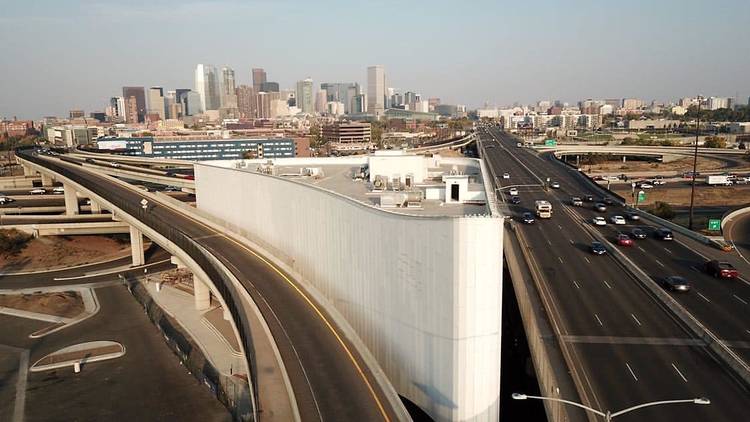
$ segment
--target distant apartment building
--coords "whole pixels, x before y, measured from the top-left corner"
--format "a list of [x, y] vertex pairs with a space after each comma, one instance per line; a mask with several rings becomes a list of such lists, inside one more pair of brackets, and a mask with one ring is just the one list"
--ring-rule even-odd
[[731, 99], [724, 97], [709, 97], [707, 101], [707, 108], [710, 110], [715, 110], [722, 109], [731, 108]]
[[629, 110], [639, 110], [645, 106], [645, 102], [643, 100], [632, 98], [627, 98], [622, 100], [622, 109]]
[[204, 160], [223, 160], [242, 159], [248, 155], [254, 158], [288, 158], [295, 157], [295, 141], [289, 138], [239, 139], [192, 139], [188, 140], [146, 137], [139, 138], [102, 138], [97, 141], [97, 148], [104, 150], [114, 150], [123, 155], [203, 161]]
[[250, 119], [256, 117], [255, 111], [256, 109], [255, 92], [252, 86], [244, 85], [239, 85], [236, 89], [237, 102], [240, 118]]
[[280, 91], [280, 87], [278, 82], [264, 82], [260, 84], [260, 92], [278, 92]]
[[316, 113], [321, 114], [326, 113], [327, 99], [327, 92], [324, 90], [319, 90], [315, 95], [315, 103], [314, 108]]
[[332, 150], [341, 152], [348, 151], [367, 150], [373, 147], [371, 135], [371, 123], [355, 123], [337, 122], [322, 127], [321, 135], [325, 142], [327, 142]]
[[5, 120], [0, 122], [0, 138], [6, 135], [10, 137], [22, 137], [34, 133], [34, 125], [33, 121], [29, 120]]
[[252, 78], [253, 88], [256, 93], [262, 91], [262, 84], [266, 82], [267, 75], [264, 69], [260, 68], [253, 68], [251, 72], [252, 74]]
[[165, 108], [164, 91], [163, 87], [156, 86], [149, 88], [147, 98], [147, 115], [158, 115], [160, 120], [166, 119], [165, 112]]
[[48, 141], [56, 146], [67, 147], [74, 147], [78, 145], [88, 145], [95, 141], [99, 136], [103, 134], [103, 128], [91, 126], [65, 125], [63, 126], [57, 126], [47, 127], [45, 135]]
[[69, 117], [72, 121], [72, 119], [84, 118], [85, 116], [85, 112], [82, 110], [70, 110], [69, 113]]
[[123, 97], [128, 104], [126, 102], [126, 121], [129, 123], [136, 123], [144, 121], [147, 110], [145, 95], [145, 90], [143, 86], [131, 86], [129, 87], [123, 87]]

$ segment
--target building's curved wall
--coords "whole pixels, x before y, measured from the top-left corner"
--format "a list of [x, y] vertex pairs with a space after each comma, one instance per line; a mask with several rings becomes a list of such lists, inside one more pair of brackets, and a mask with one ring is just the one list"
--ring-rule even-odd
[[389, 213], [307, 185], [275, 177], [199, 163], [196, 167], [196, 190], [198, 207], [257, 236], [294, 259], [293, 268], [326, 297], [347, 320], [377, 360], [398, 392], [419, 405], [437, 420], [497, 420], [499, 411], [501, 285], [502, 269], [502, 219], [488, 217], [424, 218]]

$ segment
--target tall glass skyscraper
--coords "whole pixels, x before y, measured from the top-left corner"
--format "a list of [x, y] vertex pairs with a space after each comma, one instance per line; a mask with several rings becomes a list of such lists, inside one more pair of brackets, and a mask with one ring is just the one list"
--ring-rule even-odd
[[367, 68], [367, 108], [368, 112], [379, 116], [384, 114], [386, 99], [386, 79], [383, 65], [375, 65]]
[[[123, 97], [126, 102], [134, 100], [134, 104], [130, 105], [131, 114], [126, 112], [126, 116], [128, 119], [128, 123], [141, 122], [145, 121], [146, 109], [145, 91], [143, 86], [138, 87], [123, 87]], [[129, 108], [127, 104], [125, 108]]]
[[221, 106], [224, 108], [238, 108], [237, 101], [235, 79], [235, 74], [234, 70], [228, 67], [223, 67], [222, 70], [221, 97]]
[[198, 64], [195, 73], [195, 90], [201, 97], [201, 107], [202, 111], [213, 110], [218, 110], [221, 106], [220, 84], [218, 72], [215, 66], [210, 65]]
[[313, 80], [309, 78], [304, 80], [298, 81], [296, 87], [296, 106], [301, 109], [302, 113], [314, 114], [313, 91]]

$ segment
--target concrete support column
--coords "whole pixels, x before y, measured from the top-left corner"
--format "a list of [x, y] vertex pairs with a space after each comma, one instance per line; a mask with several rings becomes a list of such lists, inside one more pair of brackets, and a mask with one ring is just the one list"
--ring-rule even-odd
[[143, 236], [140, 230], [130, 225], [130, 237], [132, 260], [133, 261], [132, 266], [139, 266], [144, 265], [145, 261], [143, 245]]
[[41, 173], [41, 177], [42, 185], [45, 186], [52, 186], [54, 180], [53, 180], [52, 176], [49, 175], [44, 173]]
[[22, 165], [23, 171], [23, 175], [26, 176], [33, 176], [35, 175], [35, 171], [29, 166], [25, 165]]
[[66, 184], [64, 187], [64, 197], [65, 201], [66, 215], [75, 215], [79, 214], [78, 198], [74, 187]]
[[223, 310], [223, 316], [224, 320], [229, 321], [231, 320], [231, 315], [228, 309], [228, 307], [224, 307]]
[[210, 290], [207, 284], [202, 280], [195, 274], [193, 274], [194, 296], [195, 300], [195, 304], [196, 310], [205, 310], [210, 308]]
[[627, 156], [623, 155], [622, 160], [623, 163], [626, 163], [626, 157]]
[[90, 212], [93, 214], [101, 214], [102, 210], [100, 204], [95, 201], [91, 199], [90, 200]]

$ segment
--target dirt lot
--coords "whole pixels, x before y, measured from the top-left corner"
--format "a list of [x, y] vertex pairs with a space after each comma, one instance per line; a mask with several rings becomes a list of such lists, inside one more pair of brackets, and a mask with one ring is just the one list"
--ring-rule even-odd
[[111, 237], [103, 236], [49, 236], [31, 240], [21, 252], [15, 255], [0, 255], [0, 271], [28, 271], [53, 269], [98, 262], [129, 254], [130, 246], [128, 242], [121, 242]]
[[58, 292], [54, 293], [50, 293], [27, 295], [0, 295], [0, 306], [21, 310], [46, 314], [65, 317], [74, 317], [83, 312], [84, 308], [83, 302], [80, 296], [77, 292]]
[[[696, 183], [695, 202], [695, 206], [708, 207], [706, 206], [719, 207], [725, 207], [729, 208], [750, 203], [750, 185], [722, 186], [710, 186]], [[690, 203], [690, 185], [688, 182], [680, 183], [668, 184], [667, 187], [659, 187], [645, 190], [647, 199], [639, 204], [647, 205], [652, 204], [657, 201], [665, 202], [675, 206], [688, 206]], [[620, 184], [618, 185], [612, 185], [613, 190], [630, 202], [631, 198], [631, 187], [626, 184]]]
[[[608, 173], [639, 172], [648, 171], [681, 172], [692, 171], [693, 162], [692, 158], [685, 158], [667, 163], [660, 163], [641, 161], [630, 161], [623, 163], [619, 160], [600, 164], [592, 165], [589, 172], [589, 165], [581, 165], [587, 172], [592, 174], [603, 173]], [[698, 170], [701, 171], [722, 169], [726, 167], [726, 163], [721, 160], [702, 157], [698, 157]]]

